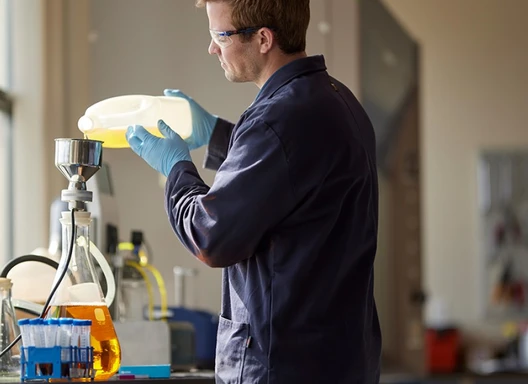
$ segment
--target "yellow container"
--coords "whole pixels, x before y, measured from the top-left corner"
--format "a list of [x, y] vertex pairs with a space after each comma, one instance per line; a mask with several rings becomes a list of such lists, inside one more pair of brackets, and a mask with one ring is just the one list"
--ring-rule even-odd
[[141, 125], [155, 136], [163, 137], [157, 126], [157, 122], [161, 119], [184, 139], [190, 136], [192, 132], [192, 118], [188, 101], [178, 97], [139, 95], [124, 95], [103, 100], [89, 107], [78, 122], [78, 127], [88, 139], [103, 141], [103, 147], [110, 148], [125, 148], [130, 147], [125, 136], [128, 126]]

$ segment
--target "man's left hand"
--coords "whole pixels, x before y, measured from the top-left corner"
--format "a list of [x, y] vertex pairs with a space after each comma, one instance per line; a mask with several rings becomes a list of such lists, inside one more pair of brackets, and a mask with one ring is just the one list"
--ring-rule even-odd
[[191, 158], [188, 146], [182, 138], [166, 124], [162, 120], [158, 120], [158, 127], [164, 138], [157, 137], [151, 134], [141, 125], [129, 126], [126, 133], [126, 138], [132, 150], [147, 162], [153, 168], [167, 177], [175, 164], [181, 161], [191, 161]]

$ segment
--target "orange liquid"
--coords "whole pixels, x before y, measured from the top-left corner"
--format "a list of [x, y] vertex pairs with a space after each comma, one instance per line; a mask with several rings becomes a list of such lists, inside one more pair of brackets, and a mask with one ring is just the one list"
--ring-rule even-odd
[[88, 319], [92, 321], [91, 332], [91, 345], [94, 349], [93, 358], [93, 367], [95, 371], [95, 380], [107, 380], [117, 372], [120, 366], [121, 356], [120, 346], [107, 305], [102, 305], [70, 304], [68, 305], [51, 307], [46, 317], [51, 318], [62, 317], [80, 319]]

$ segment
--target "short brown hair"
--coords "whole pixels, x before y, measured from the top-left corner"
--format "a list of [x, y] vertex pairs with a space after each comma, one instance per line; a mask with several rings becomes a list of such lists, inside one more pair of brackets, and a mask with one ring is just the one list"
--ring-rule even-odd
[[278, 42], [280, 49], [287, 54], [292, 54], [305, 51], [306, 47], [306, 34], [310, 18], [310, 13], [309, 0], [196, 0], [196, 6], [202, 8], [209, 2], [223, 2], [228, 4], [232, 10], [231, 14], [233, 26], [237, 29], [241, 29], [251, 27], [268, 27], [272, 29]]

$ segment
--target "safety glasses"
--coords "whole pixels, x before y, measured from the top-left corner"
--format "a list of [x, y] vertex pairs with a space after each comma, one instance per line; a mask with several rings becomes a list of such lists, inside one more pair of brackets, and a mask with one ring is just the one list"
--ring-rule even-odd
[[212, 39], [216, 44], [222, 48], [225, 48], [229, 46], [233, 43], [231, 36], [239, 34], [249, 34], [253, 33], [257, 31], [263, 27], [250, 27], [236, 30], [226, 31], [221, 31], [209, 30]]

